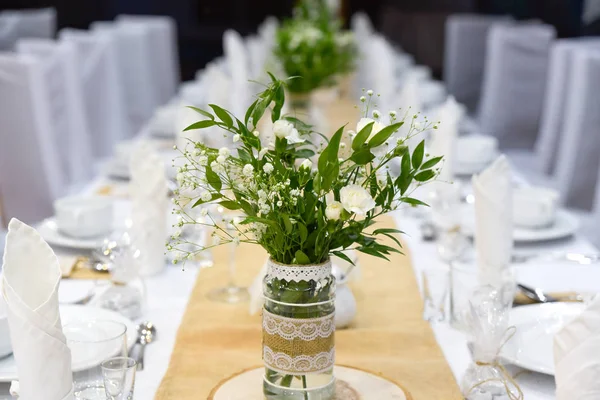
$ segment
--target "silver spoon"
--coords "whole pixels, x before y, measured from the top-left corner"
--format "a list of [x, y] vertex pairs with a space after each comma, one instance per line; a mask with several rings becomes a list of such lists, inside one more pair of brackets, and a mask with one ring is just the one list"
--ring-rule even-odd
[[525, 296], [539, 303], [544, 303], [557, 302], [557, 299], [549, 295], [544, 294], [542, 290], [538, 288], [533, 288], [521, 284], [517, 284], [517, 286]]
[[144, 354], [145, 346], [150, 343], [155, 339], [156, 333], [156, 329], [153, 323], [148, 321], [144, 321], [137, 326], [138, 336], [136, 342], [140, 347], [139, 352], [137, 358], [137, 368], [140, 372], [144, 367]]

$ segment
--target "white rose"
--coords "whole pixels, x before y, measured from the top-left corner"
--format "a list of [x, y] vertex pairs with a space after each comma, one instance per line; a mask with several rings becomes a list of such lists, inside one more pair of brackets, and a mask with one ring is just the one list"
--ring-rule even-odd
[[343, 207], [341, 203], [336, 201], [333, 201], [333, 202], [327, 205], [325, 212], [326, 216], [328, 220], [338, 220], [340, 217]]
[[302, 162], [301, 167], [301, 168], [305, 168], [309, 170], [311, 169], [313, 164], [311, 160], [310, 159], [306, 159]]
[[268, 174], [269, 174], [274, 171], [274, 166], [270, 163], [266, 163], [263, 167], [263, 171]]
[[361, 131], [364, 127], [372, 122], [373, 122], [373, 125], [371, 133], [369, 137], [366, 141], [368, 141], [384, 128], [386, 127], [386, 125], [370, 118], [361, 118], [358, 123], [356, 131], [357, 133]]
[[243, 171], [242, 171], [245, 176], [250, 177], [252, 176], [254, 171], [254, 167], [250, 164], [246, 164], [243, 168]]
[[305, 142], [305, 140], [301, 138], [298, 131], [290, 121], [284, 120], [279, 120], [274, 123], [273, 127], [273, 131], [276, 137], [281, 139], [285, 138], [290, 144], [301, 143]]
[[211, 192], [205, 191], [201, 194], [201, 197], [202, 201], [206, 202], [211, 200], [212, 198]]
[[340, 199], [344, 209], [349, 212], [355, 213], [360, 216], [364, 216], [369, 211], [374, 208], [376, 204], [375, 202], [366, 189], [358, 185], [353, 184], [342, 188], [340, 191]]
[[223, 147], [219, 149], [219, 155], [225, 157], [229, 157], [231, 153], [229, 149], [225, 147]]

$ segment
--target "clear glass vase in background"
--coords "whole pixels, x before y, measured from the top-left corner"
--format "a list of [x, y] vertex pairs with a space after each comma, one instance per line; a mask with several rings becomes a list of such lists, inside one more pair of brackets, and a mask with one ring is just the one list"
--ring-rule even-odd
[[[330, 339], [333, 347], [334, 316], [335, 308], [334, 303], [335, 279], [331, 273], [331, 265], [329, 261], [318, 266], [286, 266], [270, 260], [267, 273], [263, 282], [263, 291], [265, 303], [263, 313], [263, 358], [265, 362], [265, 373], [263, 389], [266, 400], [331, 400], [336, 395], [333, 374], [333, 359], [335, 352], [334, 347], [328, 348], [324, 342]], [[321, 334], [315, 339], [290, 335], [282, 332], [275, 333], [277, 348], [269, 348], [271, 333], [277, 330], [271, 322], [278, 321], [296, 326], [298, 333], [305, 319], [320, 324]], [[284, 350], [286, 339], [295, 343], [295, 349], [312, 349], [306, 354], [290, 354]], [[306, 361], [297, 362], [300, 357]], [[312, 273], [304, 271], [312, 269]], [[324, 331], [331, 332], [330, 336]]]

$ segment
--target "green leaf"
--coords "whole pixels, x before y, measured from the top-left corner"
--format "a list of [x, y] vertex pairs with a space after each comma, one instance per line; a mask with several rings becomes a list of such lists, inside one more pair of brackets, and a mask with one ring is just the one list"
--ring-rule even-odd
[[218, 118], [230, 128], [233, 126], [233, 120], [227, 111], [220, 107], [214, 104], [209, 104], [209, 105], [213, 110]]
[[414, 179], [420, 182], [425, 182], [435, 177], [435, 173], [433, 170], [429, 169], [421, 172], [415, 175]]
[[187, 106], [187, 108], [191, 109], [210, 119], [214, 120], [214, 116], [210, 113], [206, 111], [196, 107], [191, 106]]
[[234, 201], [226, 200], [220, 202], [218, 203], [227, 209], [232, 210], [237, 210], [242, 208], [242, 206], [238, 203]]
[[[248, 123], [250, 118], [256, 106], [260, 100], [261, 99], [256, 99], [251, 105], [246, 112], [244, 120], [247, 125]], [[253, 121], [253, 125], [256, 126], [256, 121]]]
[[439, 163], [443, 158], [443, 156], [439, 156], [441, 157], [436, 157], [429, 160], [424, 163], [421, 167], [421, 169], [427, 169], [431, 168]]
[[293, 375], [285, 375], [282, 380], [281, 379], [280, 385], [284, 387], [290, 387], [293, 377]]
[[210, 166], [206, 166], [206, 177], [207, 181], [211, 187], [212, 187], [218, 192], [220, 191], [222, 187], [222, 183], [220, 177], [214, 172]]
[[408, 197], [402, 197], [398, 200], [400, 201], [409, 204], [417, 206], [419, 205], [426, 206], [428, 207], [429, 205], [417, 199]]
[[380, 228], [373, 231], [373, 233], [374, 235], [387, 233], [394, 233], [403, 234], [404, 232], [400, 230], [393, 228]]
[[351, 160], [358, 165], [364, 165], [372, 161], [375, 157], [370, 151], [368, 148], [364, 148], [354, 153], [350, 158], [350, 160]]
[[338, 157], [339, 147], [341, 139], [345, 126], [343, 126], [332, 136], [327, 147], [328, 151], [328, 159], [330, 163], [335, 163], [339, 162]]
[[368, 145], [370, 148], [374, 148], [382, 144], [395, 132], [402, 126], [404, 122], [400, 122], [388, 126], [380, 130], [374, 137], [369, 140]]
[[422, 163], [424, 155], [424, 151], [425, 143], [423, 139], [417, 146], [414, 151], [412, 157], [412, 167], [416, 169], [420, 167]]
[[314, 156], [315, 154], [315, 152], [313, 150], [309, 149], [300, 149], [295, 152], [295, 157], [298, 158], [310, 158]]
[[212, 201], [218, 199], [222, 197], [222, 195], [218, 193], [212, 193], [211, 195], [211, 199], [207, 201], [203, 201], [202, 199], [197, 200], [192, 206], [192, 208], [194, 208], [200, 205], [211, 202]]
[[183, 130], [184, 132], [187, 131], [197, 129], [201, 129], [209, 127], [216, 125], [216, 122], [213, 120], [203, 120], [190, 125]]
[[340, 251], [333, 251], [332, 254], [346, 261], [352, 265], [355, 265], [355, 263], [344, 253]]
[[292, 225], [292, 224], [288, 216], [284, 214], [281, 214], [281, 218], [284, 224], [286, 233], [289, 234], [291, 233], [293, 228]]
[[387, 233], [379, 233], [382, 235], [386, 236], [392, 240], [400, 247], [402, 247], [401, 243], [400, 242], [396, 237], [391, 234]]
[[366, 254], [370, 255], [390, 261], [386, 256], [382, 254], [378, 251], [374, 249], [366, 247], [362, 246], [364, 247], [358, 247], [357, 250]]
[[280, 119], [282, 107], [283, 107], [285, 100], [285, 96], [284, 89], [283, 85], [278, 85], [277, 90], [276, 90], [274, 99], [275, 101], [275, 106], [273, 107], [272, 114], [272, 121], [274, 122]]
[[311, 262], [309, 258], [305, 253], [300, 250], [297, 250], [295, 254], [295, 259], [297, 264], [306, 265], [306, 264], [310, 264]]
[[308, 236], [308, 231], [306, 227], [303, 223], [299, 222], [297, 222], [297, 228], [299, 232], [301, 243], [304, 243], [306, 240]]
[[373, 128], [374, 122], [371, 122], [361, 129], [357, 134], [353, 140], [352, 145], [352, 149], [355, 151], [359, 149], [365, 142], [369, 137]]

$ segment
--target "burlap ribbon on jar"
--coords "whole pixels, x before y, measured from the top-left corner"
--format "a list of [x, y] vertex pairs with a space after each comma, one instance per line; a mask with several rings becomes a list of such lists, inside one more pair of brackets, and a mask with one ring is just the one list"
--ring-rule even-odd
[[282, 317], [263, 309], [263, 359], [267, 367], [282, 374], [295, 375], [324, 372], [333, 367], [335, 356], [334, 336], [335, 328], [334, 313], [319, 318], [299, 319]]

